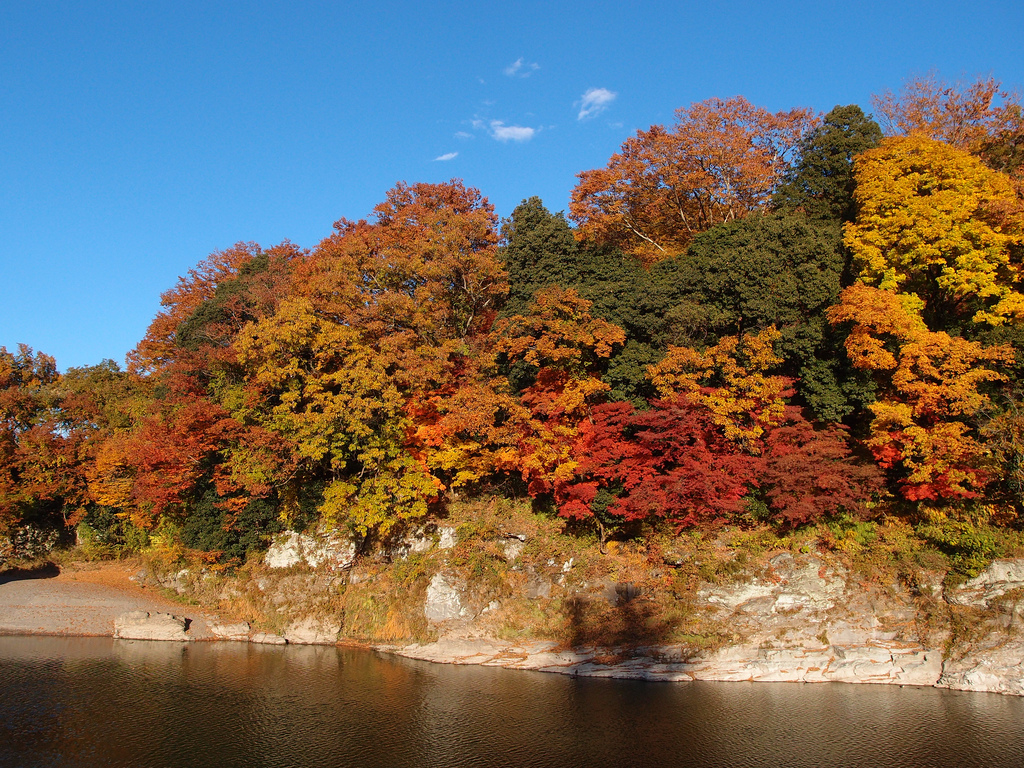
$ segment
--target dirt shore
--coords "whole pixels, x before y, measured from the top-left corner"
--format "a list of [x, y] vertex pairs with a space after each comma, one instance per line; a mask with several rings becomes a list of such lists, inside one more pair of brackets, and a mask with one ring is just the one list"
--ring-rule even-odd
[[138, 564], [125, 561], [94, 563], [78, 563], [61, 566], [49, 565], [32, 569], [15, 569], [0, 573], [0, 634], [26, 634], [80, 636], [113, 636], [115, 618], [122, 613], [139, 610], [167, 613], [191, 620], [189, 634], [196, 640], [212, 639], [208, 625], [219, 619], [213, 614], [169, 600], [152, 589], [135, 584], [130, 578], [138, 569]]

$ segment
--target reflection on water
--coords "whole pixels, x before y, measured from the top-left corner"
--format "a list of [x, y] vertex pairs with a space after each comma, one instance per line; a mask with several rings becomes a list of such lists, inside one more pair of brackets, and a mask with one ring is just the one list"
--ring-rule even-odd
[[1013, 697], [888, 686], [721, 683], [667, 684], [584, 679], [486, 668], [443, 666], [379, 656], [371, 652], [335, 648], [254, 646], [242, 643], [179, 644], [87, 638], [0, 637], [0, 766], [559, 766], [911, 766], [1024, 766], [1024, 700]]

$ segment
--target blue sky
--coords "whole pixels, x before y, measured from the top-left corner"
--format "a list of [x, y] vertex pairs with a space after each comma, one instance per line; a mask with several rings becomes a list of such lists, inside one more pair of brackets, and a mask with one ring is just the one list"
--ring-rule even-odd
[[857, 103], [870, 110], [870, 96], [933, 68], [949, 80], [989, 73], [1024, 90], [1024, 2], [996, 2], [645, 2], [287, 2], [61, 2], [5, 0], [0, 9], [0, 343], [12, 351], [20, 341], [55, 356], [61, 368], [124, 359], [159, 308], [159, 295], [209, 253], [247, 240], [270, 246], [286, 239], [308, 248], [330, 233], [334, 220], [364, 218], [398, 180], [436, 182], [458, 177], [481, 190], [505, 217], [525, 196], [540, 195], [551, 210], [566, 209], [577, 172], [601, 166], [635, 130], [672, 121], [674, 109], [707, 98], [739, 95], [774, 111], [800, 106], [826, 111], [837, 104]]

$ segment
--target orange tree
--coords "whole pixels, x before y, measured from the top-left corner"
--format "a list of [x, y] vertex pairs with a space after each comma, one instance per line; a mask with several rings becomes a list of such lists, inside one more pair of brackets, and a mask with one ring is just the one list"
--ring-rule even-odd
[[570, 214], [578, 224], [577, 237], [615, 245], [651, 263], [683, 251], [694, 235], [720, 223], [734, 220], [765, 206], [787, 167], [787, 158], [805, 131], [816, 123], [810, 111], [799, 109], [773, 114], [738, 97], [726, 100], [710, 99], [676, 111], [676, 123], [671, 130], [656, 125], [626, 141], [605, 168], [582, 172], [571, 197]]

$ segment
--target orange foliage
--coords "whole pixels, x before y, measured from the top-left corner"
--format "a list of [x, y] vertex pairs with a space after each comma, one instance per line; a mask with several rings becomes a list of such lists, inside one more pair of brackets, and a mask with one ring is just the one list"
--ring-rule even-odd
[[656, 125], [625, 142], [620, 153], [613, 155], [606, 168], [582, 172], [572, 195], [570, 214], [579, 225], [578, 237], [617, 245], [650, 263], [683, 251], [694, 235], [720, 223], [734, 220], [764, 206], [787, 166], [786, 156], [817, 121], [809, 110], [798, 109], [772, 114], [738, 97], [726, 100], [710, 99], [676, 111], [677, 122], [671, 131]]
[[986, 382], [1003, 381], [1006, 377], [997, 368], [1013, 361], [1013, 349], [1008, 346], [986, 346], [944, 333], [928, 330], [916, 309], [921, 303], [888, 291], [857, 284], [845, 290], [838, 305], [827, 312], [832, 324], [849, 323], [853, 324], [845, 346], [855, 367], [879, 372], [880, 398], [870, 406], [873, 416], [868, 444], [880, 466], [897, 471], [906, 498], [970, 498], [979, 495], [991, 477], [984, 469], [986, 448], [975, 436], [970, 421], [990, 400], [981, 388]]
[[572, 457], [572, 448], [580, 423], [589, 418], [590, 408], [611, 387], [600, 380], [599, 371], [602, 361], [610, 356], [614, 347], [625, 342], [624, 332], [612, 324], [590, 315], [590, 302], [580, 298], [575, 291], [555, 287], [538, 292], [527, 316], [512, 316], [495, 324], [493, 348], [511, 361], [520, 360], [537, 368], [536, 380], [521, 393], [522, 404], [529, 410], [529, 419], [521, 422], [518, 468], [534, 494], [551, 492], [555, 482], [572, 477], [576, 464]]

